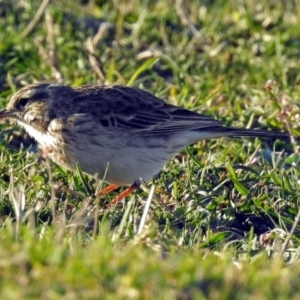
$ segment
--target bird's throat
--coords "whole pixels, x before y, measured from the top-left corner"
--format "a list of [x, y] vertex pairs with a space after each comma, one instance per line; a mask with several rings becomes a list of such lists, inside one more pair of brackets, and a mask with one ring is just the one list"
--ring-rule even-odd
[[28, 123], [22, 119], [17, 118], [17, 121], [19, 124], [21, 126], [26, 130], [28, 134], [32, 137], [42, 146], [48, 147], [51, 146], [55, 145], [56, 141], [56, 138], [50, 134], [49, 133], [46, 128], [37, 122], [31, 123], [33, 124]]

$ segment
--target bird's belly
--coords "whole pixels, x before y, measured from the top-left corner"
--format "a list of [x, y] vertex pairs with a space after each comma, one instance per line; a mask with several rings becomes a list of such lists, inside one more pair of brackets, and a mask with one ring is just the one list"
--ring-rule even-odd
[[129, 185], [143, 181], [146, 181], [158, 173], [169, 159], [169, 154], [166, 158], [165, 152], [159, 149], [153, 150], [146, 147], [125, 147], [121, 148], [101, 147], [94, 147], [89, 143], [75, 150], [74, 152], [75, 147], [68, 147], [66, 153], [66, 157], [72, 158], [66, 162], [69, 167], [75, 168], [76, 164], [78, 163], [83, 171], [101, 180], [118, 185]]

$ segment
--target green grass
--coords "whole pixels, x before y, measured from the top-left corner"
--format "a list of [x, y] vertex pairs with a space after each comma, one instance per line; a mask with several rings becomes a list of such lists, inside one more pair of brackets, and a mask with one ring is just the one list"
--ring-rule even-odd
[[[300, 191], [299, 149], [296, 144], [271, 140], [245, 139], [201, 141], [176, 156], [153, 181], [147, 183], [122, 204], [110, 209], [106, 207], [115, 194], [99, 198], [92, 196], [102, 185], [79, 170], [69, 171], [43, 160], [35, 143], [19, 128], [2, 121], [0, 139], [0, 294], [2, 299], [248, 299], [298, 299], [300, 229], [298, 211]], [[299, 57], [300, 37], [299, 28], [300, 6], [297, 1], [181, 1], [138, 1], [134, 0], [122, 1], [76, 1], [53, 1], [31, 31], [27, 30], [41, 3], [37, 1], [0, 1], [0, 106], [4, 108], [12, 94], [22, 86], [36, 81], [58, 82], [74, 86], [89, 83], [123, 84], [143, 88], [173, 104], [180, 105], [216, 118], [234, 126], [289, 131], [296, 138], [300, 136], [299, 119]], [[142, 218], [153, 185], [155, 190], [145, 223]], [[88, 37], [94, 39], [94, 49], [87, 49]]]

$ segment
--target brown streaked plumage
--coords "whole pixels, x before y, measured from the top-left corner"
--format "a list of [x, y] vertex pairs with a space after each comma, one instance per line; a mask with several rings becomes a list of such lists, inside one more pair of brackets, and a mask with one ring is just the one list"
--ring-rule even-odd
[[[142, 180], [147, 180], [159, 172], [165, 163], [169, 161], [174, 154], [180, 151], [186, 146], [199, 140], [223, 137], [238, 137], [245, 136], [283, 138], [289, 138], [289, 134], [262, 130], [254, 130], [226, 127], [219, 121], [202, 115], [167, 103], [144, 90], [122, 86], [104, 86], [88, 85], [75, 88], [54, 84], [43, 83], [26, 86], [13, 95], [6, 108], [0, 112], [0, 118], [10, 118], [16, 120], [43, 147], [49, 149], [48, 154], [53, 161], [69, 168], [74, 168], [78, 162], [84, 172], [113, 184], [102, 193], [108, 192], [122, 185], [131, 185], [129, 192], [138, 186]], [[114, 202], [127, 195], [125, 190]]]

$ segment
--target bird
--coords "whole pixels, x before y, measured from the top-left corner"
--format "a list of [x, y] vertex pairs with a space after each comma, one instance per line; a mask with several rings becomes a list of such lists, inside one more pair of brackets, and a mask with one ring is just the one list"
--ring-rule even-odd
[[109, 186], [101, 191], [102, 196], [122, 186], [129, 187], [111, 201], [111, 205], [116, 204], [139, 187], [141, 183], [154, 177], [174, 155], [183, 150], [186, 146], [202, 140], [225, 137], [260, 137], [286, 139], [290, 137], [288, 133], [264, 130], [248, 129], [226, 126], [220, 121], [187, 109], [170, 104], [143, 89], [118, 85], [86, 85], [75, 87], [60, 84], [42, 83], [34, 83], [22, 88], [13, 95], [5, 108], [0, 111], [0, 119], [8, 118], [15, 121], [36, 140], [42, 149], [46, 149], [48, 157], [57, 164], [73, 169], [79, 164], [83, 172], [109, 183]]

